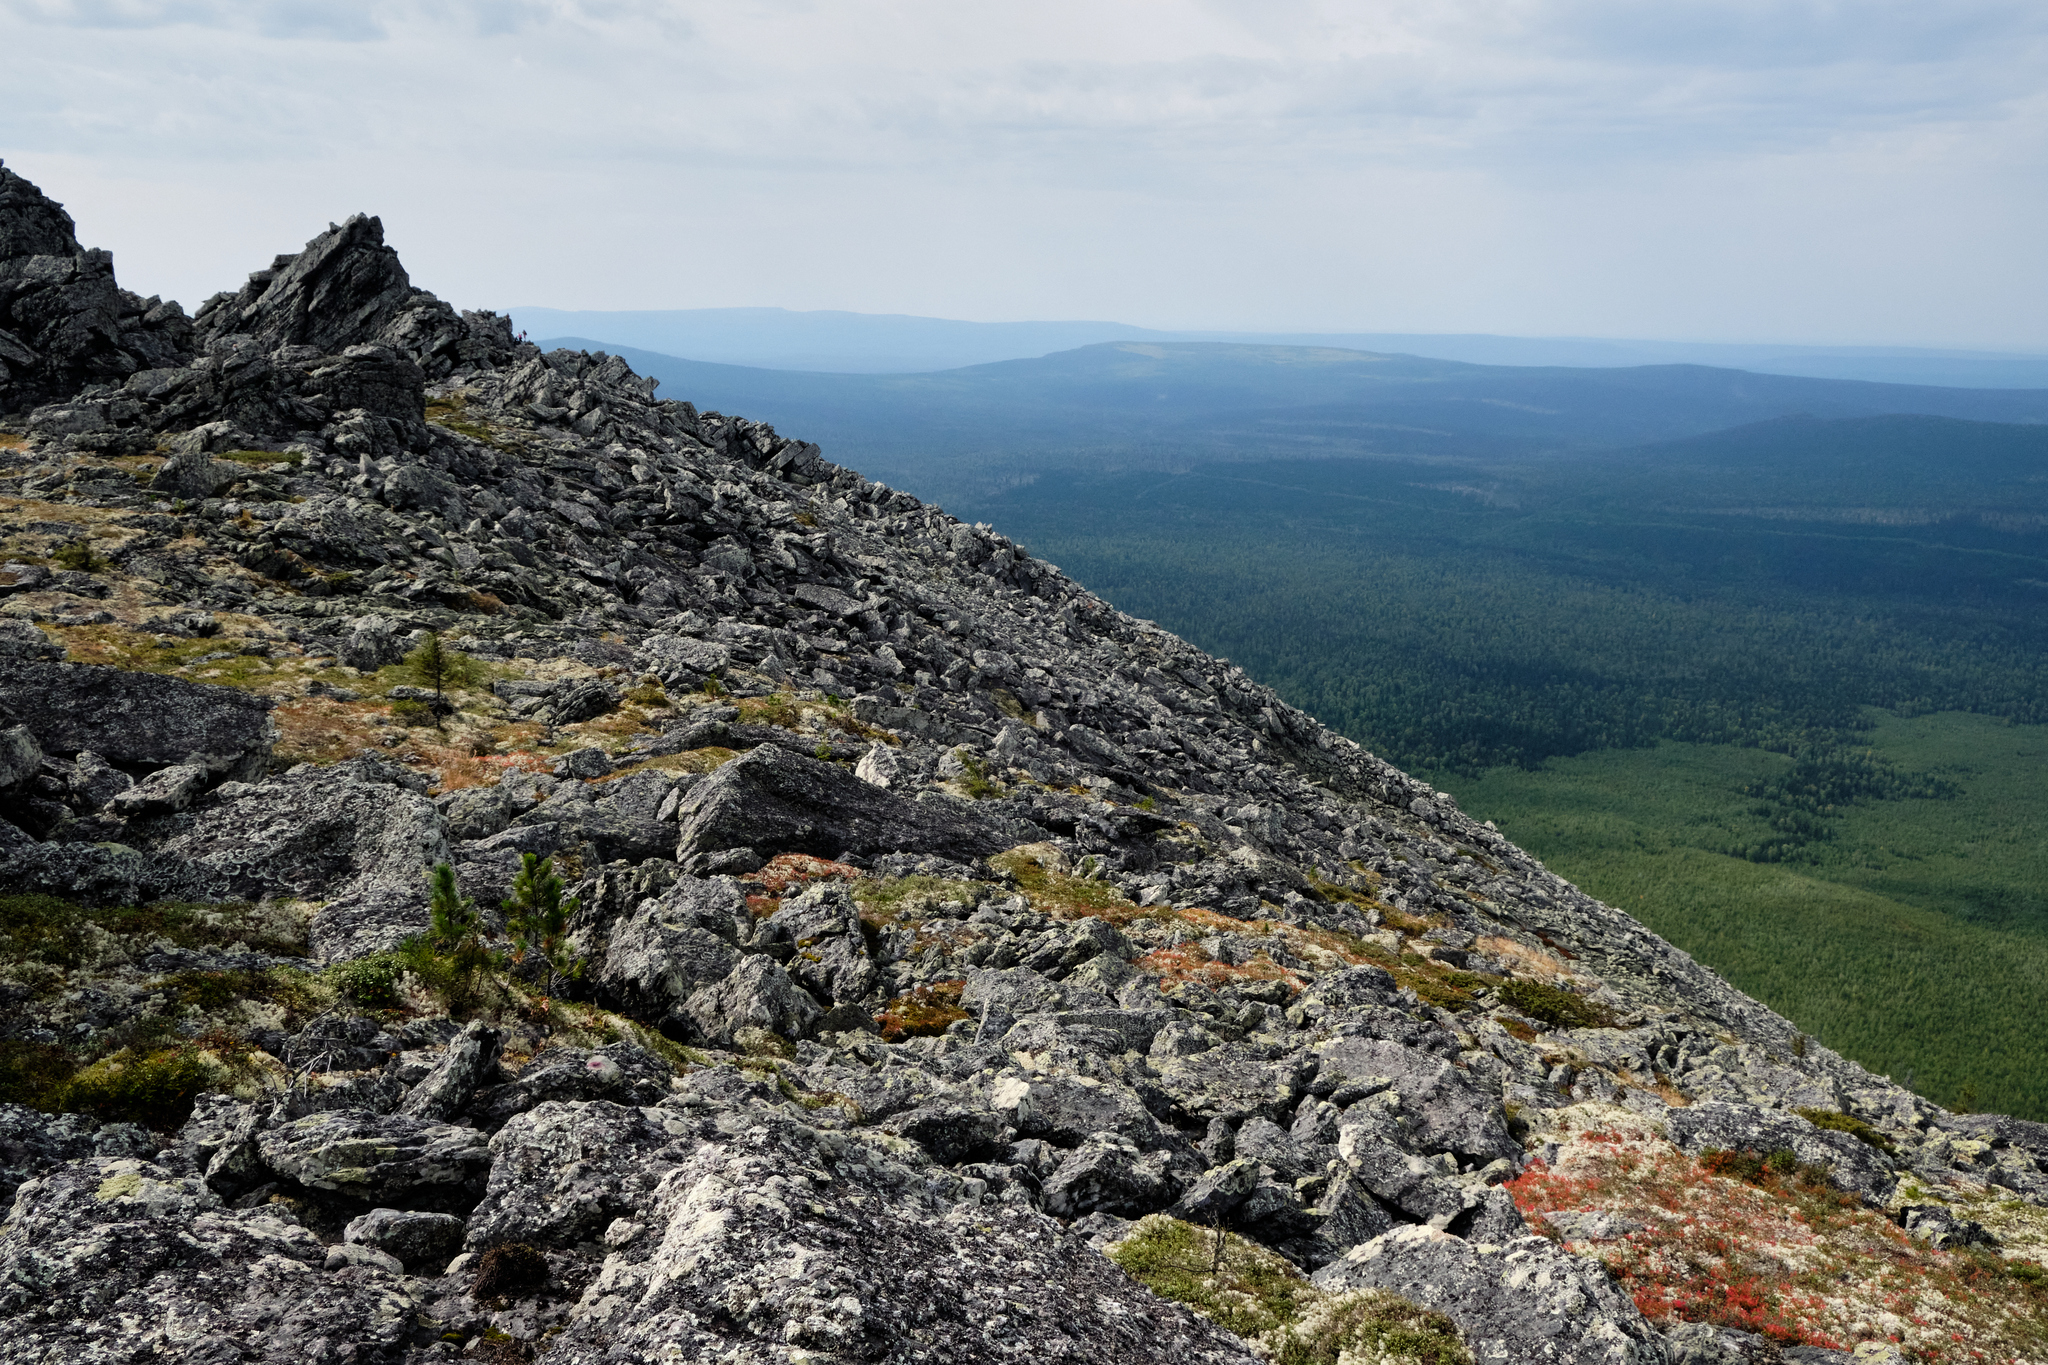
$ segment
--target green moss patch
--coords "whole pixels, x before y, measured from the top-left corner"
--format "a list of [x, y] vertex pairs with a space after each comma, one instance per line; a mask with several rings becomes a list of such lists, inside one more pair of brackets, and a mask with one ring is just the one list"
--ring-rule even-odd
[[1140, 1219], [1129, 1236], [1109, 1248], [1108, 1255], [1125, 1272], [1159, 1296], [1181, 1304], [1249, 1341], [1277, 1365], [1335, 1365], [1370, 1361], [1378, 1365], [1471, 1365], [1471, 1359], [1450, 1319], [1377, 1289], [1330, 1295], [1318, 1289], [1284, 1258], [1235, 1234], [1200, 1227], [1159, 1214]]

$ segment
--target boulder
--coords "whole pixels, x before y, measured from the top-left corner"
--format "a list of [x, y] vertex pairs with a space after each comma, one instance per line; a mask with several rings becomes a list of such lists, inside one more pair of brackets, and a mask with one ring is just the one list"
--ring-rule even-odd
[[593, 987], [601, 1000], [635, 1017], [656, 1021], [675, 1013], [700, 988], [723, 981], [739, 964], [740, 954], [731, 944], [737, 924], [750, 920], [744, 900], [731, 882], [684, 877], [659, 898], [646, 900], [612, 927], [605, 955], [594, 976]]
[[0, 730], [0, 790], [17, 787], [37, 775], [44, 758], [43, 751], [34, 734], [25, 726], [15, 725]]
[[1500, 1157], [1519, 1158], [1522, 1150], [1508, 1132], [1499, 1099], [1489, 1097], [1447, 1061], [1402, 1044], [1369, 1037], [1347, 1037], [1328, 1042], [1317, 1048], [1316, 1090], [1320, 1093], [1388, 1089], [1397, 1097], [1411, 1148], [1421, 1152], [1451, 1152], [1467, 1160], [1489, 1161]]
[[271, 700], [236, 689], [188, 682], [165, 676], [106, 667], [16, 660], [0, 673], [0, 715], [10, 715], [33, 734], [45, 753], [72, 755], [89, 750], [124, 770], [152, 770], [178, 764], [197, 764], [215, 778], [256, 779], [263, 774], [276, 733], [269, 717]]
[[30, 662], [56, 662], [65, 659], [65, 646], [29, 621], [10, 617], [0, 619], [0, 662], [11, 667]]
[[154, 1154], [160, 1144], [140, 1125], [122, 1123], [106, 1124], [82, 1114], [49, 1114], [14, 1103], [0, 1103], [0, 1207], [10, 1203], [21, 1184], [67, 1162], [88, 1157], [138, 1157]]
[[602, 1101], [547, 1102], [512, 1118], [490, 1141], [490, 1175], [483, 1199], [468, 1218], [467, 1245], [476, 1249], [513, 1241], [563, 1246], [597, 1238], [614, 1219], [640, 1214], [652, 1204], [655, 1189], [688, 1147], [672, 1145], [691, 1131], [682, 1116], [660, 1109], [632, 1108]]
[[406, 1267], [432, 1273], [460, 1250], [467, 1225], [462, 1217], [446, 1213], [377, 1208], [350, 1221], [343, 1230], [344, 1242], [373, 1248], [396, 1259]]
[[210, 775], [206, 767], [196, 764], [177, 764], [154, 772], [140, 782], [118, 791], [110, 800], [109, 807], [113, 814], [125, 818], [183, 811], [207, 788]]
[[825, 1011], [771, 958], [761, 955], [743, 957], [722, 981], [695, 990], [684, 1004], [685, 1014], [699, 1036], [717, 1046], [730, 1046], [741, 1029], [759, 1028], [789, 1040], [803, 1037], [810, 1032]]
[[277, 1175], [312, 1189], [329, 1191], [374, 1204], [411, 1206], [440, 1199], [462, 1204], [482, 1186], [491, 1158], [488, 1137], [476, 1129], [396, 1115], [377, 1115], [357, 1110], [315, 1113], [265, 1130], [256, 1137], [257, 1151], [264, 1166]]
[[1308, 1061], [1295, 1055], [1269, 1060], [1263, 1048], [1248, 1043], [1233, 1043], [1201, 1052], [1159, 1060], [1160, 1086], [1184, 1115], [1202, 1122], [1219, 1118], [1235, 1125], [1255, 1115], [1274, 1120], [1292, 1112], [1311, 1073]]
[[480, 1091], [471, 1106], [470, 1117], [488, 1131], [497, 1131], [516, 1114], [527, 1112], [545, 1102], [605, 1099], [628, 1105], [652, 1105], [669, 1095], [674, 1073], [667, 1063], [623, 1039], [594, 1052], [568, 1047], [552, 1047], [542, 1052], [512, 1081]]
[[1174, 1186], [1165, 1153], [1142, 1153], [1135, 1142], [1116, 1133], [1100, 1133], [1092, 1135], [1064, 1160], [1042, 1188], [1045, 1211], [1066, 1219], [1094, 1211], [1135, 1217], [1159, 1209], [1173, 1200]]
[[388, 1274], [375, 1268], [323, 1273], [329, 1251], [313, 1233], [275, 1205], [229, 1210], [198, 1177], [142, 1160], [94, 1158], [68, 1166], [23, 1189], [0, 1233], [0, 1318], [7, 1322], [4, 1357], [20, 1361], [177, 1360], [195, 1362], [331, 1359], [335, 1342], [346, 1342], [359, 1360], [397, 1360], [417, 1329], [415, 1307]]
[[1388, 1290], [1416, 1304], [1444, 1313], [1457, 1325], [1477, 1365], [1663, 1365], [1668, 1357], [1660, 1337], [1598, 1263], [1569, 1254], [1547, 1239], [1527, 1236], [1503, 1246], [1481, 1246], [1422, 1225], [1399, 1227], [1354, 1248], [1313, 1275], [1315, 1286], [1333, 1294], [1366, 1287]]
[[878, 1126], [880, 1130], [917, 1142], [940, 1164], [953, 1165], [995, 1152], [1008, 1144], [1010, 1131], [1000, 1117], [984, 1109], [972, 1109], [954, 1104], [939, 1103], [923, 1105], [892, 1117]]
[[134, 786], [134, 779], [126, 773], [106, 762], [104, 757], [84, 750], [75, 757], [73, 771], [69, 779], [70, 799], [77, 810], [89, 814], [102, 810], [111, 801]]
[[187, 810], [131, 822], [128, 835], [162, 859], [174, 860], [186, 870], [187, 896], [209, 899], [279, 896], [328, 901], [313, 921], [312, 938], [316, 955], [327, 963], [389, 948], [427, 925], [425, 872], [435, 863], [450, 860], [442, 819], [416, 777], [370, 756], [323, 767], [302, 764], [280, 777], [257, 785], [230, 784], [199, 799]]
[[868, 995], [880, 977], [862, 936], [858, 911], [845, 887], [835, 884], [819, 883], [786, 900], [767, 923], [795, 948], [788, 970], [812, 993], [826, 1002], [858, 1002]]
[[863, 781], [841, 767], [765, 744], [726, 764], [691, 789], [679, 804], [678, 860], [742, 846], [766, 853], [799, 852], [830, 858], [843, 853], [921, 852], [959, 859], [974, 859], [1041, 835], [1019, 832], [963, 803], [911, 801]]
[[433, 1121], [449, 1121], [465, 1111], [479, 1088], [495, 1077], [504, 1037], [500, 1031], [480, 1021], [471, 1021], [448, 1046], [440, 1061], [426, 1077], [416, 1083], [398, 1107], [399, 1115]]

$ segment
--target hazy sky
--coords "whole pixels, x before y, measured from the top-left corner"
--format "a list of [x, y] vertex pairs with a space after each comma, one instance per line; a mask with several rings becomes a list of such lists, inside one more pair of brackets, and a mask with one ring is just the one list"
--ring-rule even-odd
[[1100, 318], [1161, 327], [1451, 331], [2048, 349], [2048, 7], [2039, 0], [1314, 0], [682, 2], [316, 3], [312, 0], [1, 0], [0, 158], [68, 204], [87, 244], [112, 248], [125, 283], [194, 304], [352, 211], [379, 213], [417, 282], [464, 306], [837, 308], [983, 319]]

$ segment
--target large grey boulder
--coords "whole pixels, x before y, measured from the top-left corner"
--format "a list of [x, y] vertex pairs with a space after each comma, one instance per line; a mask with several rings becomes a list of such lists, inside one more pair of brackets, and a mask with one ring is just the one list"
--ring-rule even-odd
[[862, 936], [857, 907], [843, 885], [819, 883], [786, 900], [769, 920], [769, 926], [796, 949], [788, 965], [790, 972], [812, 993], [826, 1002], [852, 1003], [864, 999], [875, 986], [880, 976]]
[[497, 1131], [513, 1117], [549, 1101], [578, 1101], [605, 1099], [631, 1106], [653, 1105], [670, 1094], [674, 1073], [667, 1063], [623, 1039], [596, 1051], [559, 1046], [546, 1049], [523, 1069], [515, 1079], [477, 1094], [469, 1117], [487, 1131]]
[[1044, 1208], [1055, 1216], [1069, 1218], [1092, 1212], [1136, 1216], [1159, 1209], [1172, 1201], [1176, 1188], [1165, 1152], [1143, 1153], [1135, 1142], [1117, 1133], [1094, 1133], [1062, 1161], [1058, 1169], [1043, 1185]]
[[477, 1129], [395, 1115], [378, 1115], [360, 1111], [333, 1111], [314, 1114], [263, 1130], [256, 1138], [257, 1153], [269, 1171], [307, 1187], [346, 1195], [373, 1204], [410, 1205], [439, 1196], [458, 1200], [463, 1192], [481, 1187], [490, 1161], [489, 1139]]
[[[675, 1159], [631, 1215], [605, 1227], [601, 1290], [588, 1295], [549, 1350], [565, 1359], [721, 1359], [753, 1365], [802, 1357], [844, 1360], [1061, 1361], [1071, 1365], [1117, 1365], [1136, 1360], [1171, 1360], [1188, 1365], [1251, 1365], [1256, 1358], [1237, 1338], [1147, 1291], [1049, 1217], [1026, 1208], [947, 1195], [959, 1183], [896, 1140], [818, 1131], [770, 1107], [740, 1112], [690, 1107], [694, 1132], [651, 1156], [649, 1167]], [[999, 1312], [989, 1296], [1000, 1285]]]
[[10, 667], [29, 662], [54, 662], [63, 660], [66, 652], [64, 646], [29, 621], [16, 618], [0, 618], [0, 667]]
[[1219, 1118], [1234, 1125], [1256, 1115], [1273, 1121], [1293, 1110], [1312, 1072], [1308, 1061], [1296, 1054], [1270, 1059], [1263, 1048], [1250, 1044], [1229, 1044], [1206, 1051], [1167, 1059], [1160, 1066], [1160, 1086], [1190, 1119], [1205, 1122]]
[[723, 980], [696, 990], [685, 1003], [685, 1013], [700, 1037], [718, 1046], [731, 1046], [742, 1029], [760, 1029], [787, 1039], [802, 1038], [812, 1030], [825, 1011], [773, 959], [761, 954], [744, 957]]
[[593, 985], [600, 999], [634, 1016], [657, 1021], [677, 1012], [699, 988], [723, 981], [741, 961], [732, 943], [737, 924], [749, 918], [745, 901], [731, 882], [683, 877], [658, 899], [647, 899], [612, 927], [605, 955], [594, 976]]
[[547, 1102], [513, 1118], [491, 1140], [491, 1169], [484, 1199], [469, 1216], [467, 1244], [477, 1249], [515, 1240], [562, 1246], [595, 1239], [616, 1219], [633, 1216], [651, 1205], [662, 1177], [688, 1148], [671, 1146], [691, 1131], [680, 1115], [662, 1109], [629, 1107], [601, 1100], [585, 1102]]
[[249, 780], [262, 776], [275, 738], [270, 699], [232, 688], [193, 683], [160, 675], [98, 666], [14, 660], [0, 671], [0, 713], [27, 727], [46, 753], [70, 756], [89, 749], [123, 770], [148, 770], [189, 763], [202, 766], [213, 776]]
[[187, 895], [215, 899], [273, 896], [327, 900], [311, 928], [315, 955], [329, 962], [390, 948], [407, 935], [427, 928], [425, 871], [450, 857], [441, 817], [416, 776], [366, 756], [326, 767], [303, 765], [260, 785], [230, 784], [198, 799], [185, 811], [131, 822], [128, 835], [162, 860], [174, 860], [186, 870]]
[[1546, 1239], [1526, 1236], [1503, 1247], [1476, 1244], [1425, 1226], [1407, 1224], [1356, 1247], [1312, 1276], [1317, 1287], [1332, 1293], [1364, 1288], [1387, 1289], [1414, 1303], [1444, 1313], [1454, 1321], [1478, 1365], [1668, 1365], [1664, 1341], [1598, 1263], [1572, 1255]]
[[34, 734], [25, 726], [16, 725], [0, 729], [0, 791], [18, 786], [36, 775], [43, 761], [43, 751]]
[[310, 347], [321, 353], [336, 354], [353, 345], [375, 341], [407, 304], [414, 292], [396, 252], [384, 243], [381, 220], [358, 214], [310, 240], [299, 254], [279, 256], [269, 269], [255, 273], [236, 295], [211, 300], [198, 314], [198, 331], [203, 341], [234, 334], [260, 341], [266, 350], [288, 345]]
[[50, 1114], [18, 1104], [0, 1103], [0, 1207], [8, 1204], [21, 1184], [69, 1161], [92, 1156], [116, 1157], [153, 1155], [160, 1144], [140, 1125], [123, 1123], [105, 1124], [83, 1114]]
[[1488, 1161], [1501, 1157], [1518, 1158], [1522, 1151], [1507, 1130], [1503, 1108], [1445, 1060], [1399, 1043], [1368, 1037], [1346, 1037], [1325, 1043], [1317, 1049], [1316, 1090], [1320, 1093], [1340, 1092], [1347, 1088], [1392, 1091], [1405, 1121], [1408, 1145], [1418, 1152], [1451, 1152], [1467, 1160]]
[[1014, 829], [964, 803], [911, 801], [863, 781], [845, 769], [766, 744], [719, 768], [685, 795], [679, 806], [678, 860], [742, 846], [765, 853], [796, 852], [832, 857], [842, 853], [921, 852], [962, 860], [980, 857], [1043, 835]]
[[439, 1212], [377, 1208], [348, 1222], [343, 1233], [345, 1243], [372, 1247], [393, 1257], [407, 1267], [422, 1272], [434, 1272], [460, 1249], [467, 1225], [460, 1216]]

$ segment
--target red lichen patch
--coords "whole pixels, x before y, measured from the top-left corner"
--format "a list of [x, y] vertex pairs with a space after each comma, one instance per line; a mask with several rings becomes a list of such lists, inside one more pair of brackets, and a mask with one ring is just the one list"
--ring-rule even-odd
[[850, 882], [858, 880], [862, 875], [861, 870], [850, 865], [799, 853], [784, 853], [773, 858], [751, 879], [761, 884], [771, 895], [780, 897], [789, 893], [790, 889], [818, 880], [835, 879]]
[[767, 919], [779, 910], [781, 903], [780, 897], [753, 893], [745, 898], [749, 912], [755, 919]]
[[[1535, 1229], [1601, 1261], [1652, 1321], [1700, 1321], [1768, 1336], [1779, 1342], [1840, 1349], [1868, 1339], [1897, 1341], [1912, 1361], [2037, 1361], [2048, 1357], [2048, 1275], [2035, 1263], [1981, 1253], [1935, 1251], [1916, 1244], [1882, 1214], [1827, 1183], [1823, 1173], [1780, 1154], [1720, 1153], [1693, 1160], [1647, 1130], [1617, 1126], [1566, 1138], [1554, 1168], [1536, 1160], [1505, 1186]], [[1609, 1213], [1631, 1232], [1592, 1242], [1561, 1236], [1550, 1215], [1579, 1211]]]
[[953, 1023], [970, 1017], [960, 1003], [965, 986], [965, 981], [955, 980], [920, 986], [889, 1001], [874, 1018], [886, 1042], [899, 1042], [906, 1038], [937, 1036]]

